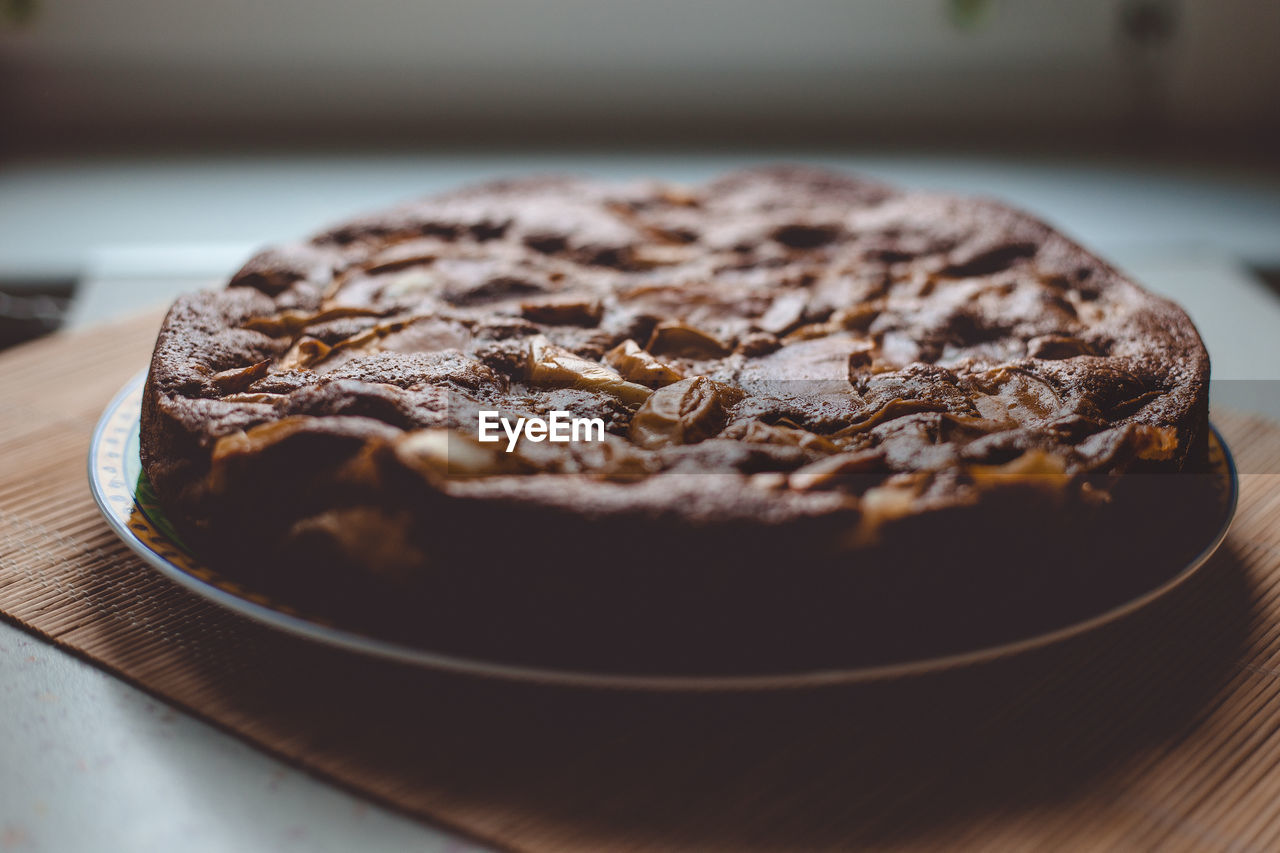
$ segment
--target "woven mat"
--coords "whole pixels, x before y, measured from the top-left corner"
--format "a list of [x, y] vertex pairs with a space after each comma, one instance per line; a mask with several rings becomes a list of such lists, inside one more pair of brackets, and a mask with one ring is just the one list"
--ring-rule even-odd
[[[1280, 474], [1243, 474], [1241, 508], [1226, 547], [1192, 582], [1141, 613], [1102, 631], [1016, 659], [895, 683], [795, 693], [690, 696], [541, 688], [420, 672], [316, 648], [230, 616], [168, 583], [131, 556], [100, 519], [86, 486], [85, 463], [90, 431], [108, 399], [148, 358], [158, 315], [84, 333], [52, 337], [0, 356], [0, 610], [8, 619], [281, 758], [385, 804], [496, 845], [521, 850], [819, 849], [870, 846], [887, 849], [1044, 848], [1277, 849], [1280, 845]], [[1243, 471], [1273, 471], [1280, 452], [1280, 426], [1215, 411]]]

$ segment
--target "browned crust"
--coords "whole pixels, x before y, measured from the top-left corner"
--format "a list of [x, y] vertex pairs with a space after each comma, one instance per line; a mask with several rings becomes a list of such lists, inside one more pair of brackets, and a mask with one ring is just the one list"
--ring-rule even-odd
[[[613, 541], [680, 543], [670, 558], [694, 571], [712, 553], [748, 561], [855, 553], [894, 526], [914, 530], [951, 510], [1010, 505], [1045, 530], [1101, 501], [1115, 474], [1136, 470], [1181, 470], [1207, 434], [1208, 354], [1187, 315], [1037, 220], [994, 202], [906, 192], [820, 169], [775, 167], [736, 172], [702, 187], [680, 188], [654, 183], [612, 186], [567, 179], [499, 182], [411, 204], [255, 256], [223, 291], [182, 297], [160, 331], [146, 390], [142, 428], [143, 464], [167, 510], [190, 537], [218, 560], [259, 564], [261, 572], [321, 559], [354, 576], [402, 582], [436, 572], [468, 548], [569, 560], [599, 558]], [[470, 443], [478, 407], [533, 414], [559, 408], [607, 420], [608, 449], [542, 445], [509, 455]], [[695, 423], [638, 427], [640, 401], [663, 381], [607, 354], [628, 340], [683, 378], [705, 377]], [[626, 391], [537, 369], [539, 346], [642, 379]], [[451, 453], [443, 468], [434, 442], [448, 432]]]

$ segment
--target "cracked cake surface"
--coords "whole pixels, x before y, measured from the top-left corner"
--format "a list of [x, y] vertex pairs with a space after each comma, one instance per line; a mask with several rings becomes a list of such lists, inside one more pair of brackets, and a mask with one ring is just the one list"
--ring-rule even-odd
[[[167, 510], [196, 546], [230, 560], [276, 566], [325, 561], [392, 585], [441, 574], [467, 548], [532, 565], [595, 560], [603, 574], [653, 537], [681, 544], [662, 559], [686, 570], [716, 562], [857, 555], [900, 528], [919, 531], [958, 512], [1022, 512], [1034, 528], [1051, 530], [1056, 518], [1105, 511], [1116, 476], [1131, 471], [1178, 471], [1196, 463], [1206, 441], [1208, 356], [1188, 316], [1038, 220], [993, 201], [900, 190], [839, 173], [801, 166], [741, 170], [699, 186], [547, 178], [493, 182], [394, 208], [258, 254], [222, 290], [182, 297], [168, 313], [156, 346], [143, 407], [143, 464]], [[606, 438], [598, 442], [489, 444], [476, 440], [481, 409], [530, 418], [559, 410], [605, 422]]]

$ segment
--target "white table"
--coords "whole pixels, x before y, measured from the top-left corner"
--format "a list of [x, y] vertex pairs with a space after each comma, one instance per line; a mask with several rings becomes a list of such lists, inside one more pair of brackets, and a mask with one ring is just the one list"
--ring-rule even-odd
[[[0, 627], [0, 849], [132, 851], [319, 850], [468, 850], [474, 846], [361, 800], [278, 762], [6, 624]], [[655, 175], [693, 181], [739, 163], [779, 158], [769, 154], [737, 157], [634, 156], [324, 158], [13, 165], [0, 171], [0, 278], [74, 277], [83, 283], [71, 321], [79, 327], [169, 299], [177, 291], [216, 284], [260, 242], [296, 237], [357, 211], [488, 175], [564, 171], [613, 176]], [[1280, 181], [1273, 177], [1141, 166], [869, 156], [819, 159], [906, 185], [1001, 195], [1055, 222], [1150, 286], [1182, 302], [1202, 330], [1219, 379], [1264, 381], [1215, 385], [1228, 402], [1280, 414], [1271, 381], [1280, 377], [1280, 299], [1248, 273], [1247, 264], [1280, 268]]]

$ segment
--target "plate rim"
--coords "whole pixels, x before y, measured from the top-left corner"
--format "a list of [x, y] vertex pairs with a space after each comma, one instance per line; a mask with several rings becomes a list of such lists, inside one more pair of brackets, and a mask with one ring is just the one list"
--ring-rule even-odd
[[[113, 396], [94, 427], [88, 453], [88, 480], [94, 500], [110, 528], [135, 555], [172, 582], [223, 608], [259, 624], [332, 647], [385, 660], [459, 674], [566, 687], [689, 692], [718, 692], [816, 688], [895, 680], [976, 665], [1019, 655], [1084, 635], [1123, 618], [1172, 592], [1199, 572], [1224, 542], [1236, 514], [1239, 492], [1239, 475], [1230, 449], [1214, 424], [1208, 424], [1224, 455], [1228, 477], [1228, 491], [1222, 524], [1203, 549], [1174, 576], [1137, 596], [1087, 619], [1016, 641], [949, 654], [873, 666], [803, 670], [794, 672], [738, 675], [678, 675], [613, 673], [506, 663], [432, 651], [331, 626], [239, 596], [177, 566], [141, 539], [113, 504], [108, 486], [121, 484], [131, 498], [128, 513], [136, 506], [136, 484], [104, 482], [99, 460], [113, 422], [124, 405], [146, 384], [147, 369], [134, 376]], [[129, 416], [140, 421], [140, 411]]]

